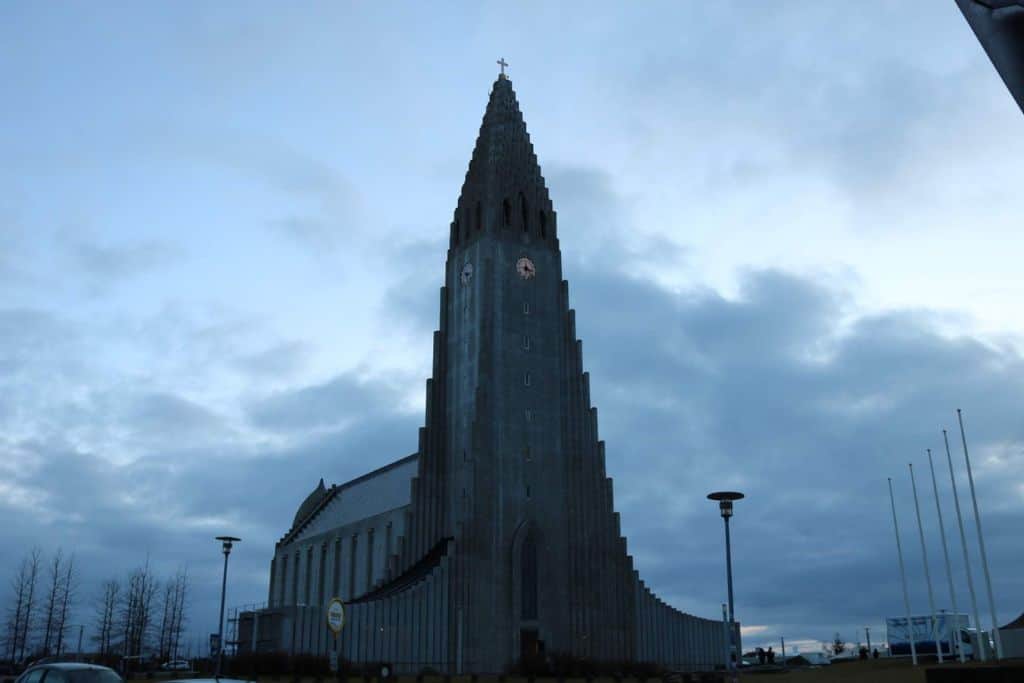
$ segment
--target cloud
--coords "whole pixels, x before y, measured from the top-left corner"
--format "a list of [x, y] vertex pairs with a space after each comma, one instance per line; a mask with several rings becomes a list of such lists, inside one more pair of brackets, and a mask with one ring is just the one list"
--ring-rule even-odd
[[248, 416], [254, 424], [262, 428], [286, 432], [308, 432], [312, 430], [343, 427], [358, 422], [388, 406], [396, 411], [400, 400], [386, 383], [366, 382], [352, 373], [343, 374], [323, 383], [278, 392], [249, 403], [247, 409]]
[[131, 278], [149, 271], [175, 263], [182, 257], [179, 250], [167, 244], [153, 241], [121, 245], [104, 245], [81, 241], [71, 246], [71, 255], [74, 261], [95, 284], [105, 285]]
[[182, 397], [160, 392], [150, 392], [134, 397], [126, 417], [126, 422], [134, 427], [139, 433], [175, 433], [180, 436], [201, 434], [209, 436], [216, 435], [222, 426], [222, 421], [209, 410], [198, 404]]
[[[898, 607], [885, 484], [888, 475], [897, 479], [903, 523], [911, 524], [904, 463], [914, 459], [922, 476], [924, 446], [941, 453], [938, 429], [951, 426], [952, 408], [966, 408], [997, 593], [1008, 605], [1024, 602], [1024, 583], [1007, 569], [1019, 563], [1015, 526], [1023, 508], [1024, 434], [1017, 415], [1024, 388], [1024, 360], [1008, 346], [993, 346], [967, 336], [948, 336], [926, 310], [850, 317], [851, 292], [776, 270], [750, 270], [733, 298], [708, 289], [671, 290], [617, 269], [576, 265], [571, 292], [584, 352], [625, 534], [642, 576], [659, 595], [686, 611], [714, 616], [722, 589], [722, 538], [717, 511], [703, 496], [714, 488], [735, 487], [746, 492], [733, 523], [738, 613], [744, 622], [765, 627], [747, 639], [822, 638], [880, 620]], [[235, 588], [237, 601], [258, 600], [265, 591], [265, 566], [271, 547], [319, 476], [338, 483], [412, 452], [421, 415], [409, 415], [399, 399], [413, 386], [422, 391], [422, 379], [350, 372], [310, 385], [291, 380], [286, 388], [260, 395], [257, 384], [236, 398], [253, 433], [223, 413], [183, 394], [127, 384], [87, 393], [81, 415], [57, 411], [36, 424], [36, 437], [0, 443], [2, 461], [19, 463], [0, 491], [4, 555], [17, 559], [19, 549], [44, 536], [77, 551], [93, 579], [139, 562], [146, 550], [164, 571], [188, 561], [216, 578], [197, 551], [217, 527], [235, 529], [246, 541], [232, 563], [245, 579]], [[81, 442], [64, 439], [81, 423], [104, 423], [111, 433], [145, 451], [145, 457], [114, 462]], [[61, 323], [44, 315], [9, 313], [7, 342], [27, 350]], [[296, 351], [286, 343], [258, 354], [256, 378]], [[909, 556], [915, 605], [923, 605], [918, 564]], [[26, 369], [28, 355], [6, 352], [8, 364]], [[936, 549], [934, 526], [929, 520], [928, 536]], [[237, 364], [239, 356], [225, 356], [221, 363]]]
[[[666, 5], [662, 22], [630, 9], [584, 16], [562, 54], [543, 50], [520, 56], [524, 106], [535, 132], [559, 220], [567, 276], [628, 545], [651, 588], [680, 608], [713, 617], [724, 592], [721, 523], [705, 493], [724, 486], [747, 491], [733, 522], [738, 611], [750, 638], [821, 639], [900, 611], [884, 479], [896, 479], [916, 611], [924, 604], [906, 477], [909, 459], [924, 476], [923, 448], [936, 450], [943, 499], [941, 427], [954, 428], [953, 408], [965, 407], [997, 596], [1014, 613], [1024, 601], [1017, 531], [1024, 501], [1020, 339], [973, 338], [966, 323], [927, 308], [861, 309], [862, 292], [849, 279], [762, 266], [807, 249], [811, 262], [849, 259], [851, 272], [892, 255], [874, 242], [835, 245], [838, 232], [895, 234], [907, 225], [952, 224], [965, 241], [915, 243], [893, 272], [954, 244], [1015, 243], [982, 227], [1016, 214], [1012, 190], [976, 179], [1011, 176], [1019, 114], [953, 6], [932, 12], [897, 3], [859, 12], [831, 3]], [[376, 49], [398, 80], [363, 70], [330, 39], [339, 26], [387, 27], [390, 41], [407, 47], [412, 34], [390, 16], [268, 17], [224, 42], [221, 28], [238, 24], [231, 11], [176, 22], [139, 13], [126, 33], [114, 21], [89, 24], [154, 47], [147, 51], [70, 23], [60, 44], [84, 54], [94, 43], [109, 46], [71, 72], [64, 53], [17, 47], [42, 77], [57, 72], [78, 83], [31, 77], [17, 83], [26, 116], [15, 118], [2, 145], [21, 171], [7, 179], [21, 205], [0, 214], [0, 283], [26, 283], [0, 313], [0, 573], [39, 540], [78, 550], [91, 581], [140, 563], [148, 551], [164, 571], [186, 561], [196, 568], [196, 604], [213, 604], [221, 567], [213, 529], [236, 530], [245, 539], [232, 557], [232, 603], [262, 600], [271, 548], [316, 480], [344, 481], [413, 451], [422, 412], [409, 413], [408, 396], [423, 397], [423, 371], [388, 373], [388, 366], [429, 368], [447, 212], [434, 190], [451, 176], [453, 197], [482, 102], [464, 97], [466, 74], [440, 68], [427, 80], [367, 29], [346, 43], [352, 56]], [[66, 280], [69, 291], [143, 281], [180, 258], [178, 243], [209, 247], [209, 264], [187, 272], [199, 293], [140, 286], [106, 313], [51, 292], [47, 284]], [[51, 228], [79, 212], [103, 217], [102, 240], [69, 239], [59, 256], [75, 266], [67, 274], [47, 259]], [[249, 240], [252, 229], [325, 257], [332, 279], [293, 279], [277, 239]], [[540, 42], [573, 11], [552, 9], [556, 16], [524, 25], [495, 15], [487, 25]], [[470, 61], [475, 41], [448, 41], [436, 64]], [[993, 260], [958, 253], [978, 274], [1000, 279]], [[931, 290], [951, 275], [933, 264], [915, 271]], [[736, 287], [718, 288], [708, 270], [739, 268]], [[367, 366], [342, 355], [370, 335]], [[141, 197], [171, 197], [160, 221]], [[73, 95], [79, 115], [71, 127], [57, 117]], [[141, 220], [174, 238], [137, 239]], [[599, 42], [607, 61], [583, 68], [574, 55], [592, 57]], [[216, 301], [225, 281], [240, 283], [233, 302]], [[339, 288], [335, 263], [343, 247], [347, 283]], [[110, 188], [125, 204], [104, 214]], [[196, 612], [196, 632], [208, 632], [211, 619]], [[183, 45], [188, 56], [185, 79], [176, 72]], [[934, 550], [937, 533], [929, 515], [925, 529]], [[442, 16], [463, 35], [475, 27]]]
[[308, 343], [295, 340], [278, 343], [253, 354], [247, 354], [238, 358], [236, 362], [239, 367], [245, 371], [260, 376], [287, 377], [301, 368], [309, 352]]
[[[889, 475], [897, 481], [905, 533], [912, 533], [906, 463], [916, 461], [920, 488], [926, 472], [925, 447], [941, 453], [941, 428], [955, 426], [953, 409], [963, 405], [972, 423], [970, 434], [976, 451], [993, 454], [974, 469], [986, 520], [998, 593], [1007, 604], [1024, 603], [1024, 584], [1011, 569], [1022, 559], [1014, 544], [1014, 522], [1024, 511], [1019, 492], [1024, 469], [1008, 474], [1024, 453], [1024, 432], [1016, 410], [1024, 398], [1024, 359], [1011, 348], [991, 346], [968, 336], [946, 337], [925, 311], [901, 311], [865, 316], [843, 323], [849, 292], [832, 290], [810, 280], [777, 271], [748, 271], [735, 300], [707, 291], [675, 293], [604, 270], [579, 272], [572, 291], [595, 403], [599, 408], [618, 509], [642, 574], [655, 591], [701, 614], [714, 614], [721, 587], [721, 531], [716, 508], [702, 498], [710, 490], [735, 487], [748, 493], [733, 519], [734, 559], [742, 621], [778, 625], [763, 634], [766, 642], [779, 635], [824, 638], [840, 627], [846, 631], [899, 611], [886, 485]], [[910, 558], [915, 609], [924, 610], [919, 564]], [[934, 525], [928, 521], [934, 576], [939, 576]], [[949, 522], [949, 493], [942, 489]]]

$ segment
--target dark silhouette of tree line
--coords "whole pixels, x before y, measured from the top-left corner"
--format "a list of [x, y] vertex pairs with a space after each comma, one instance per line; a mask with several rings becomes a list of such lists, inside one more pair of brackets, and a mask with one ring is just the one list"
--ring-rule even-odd
[[[25, 554], [11, 580], [5, 625], [0, 642], [0, 659], [17, 662], [78, 652], [86, 621], [91, 619], [90, 636], [94, 654], [101, 660], [110, 661], [125, 657], [165, 661], [179, 658], [186, 627], [190, 592], [188, 571], [183, 567], [166, 579], [159, 578], [150, 565], [149, 559], [123, 577], [110, 578], [102, 582], [92, 601], [92, 614], [88, 614], [90, 606], [80, 604], [80, 589], [74, 555], [66, 555], [59, 547], [47, 561], [38, 547]], [[76, 643], [69, 643], [72, 618], [78, 620], [79, 638]]]

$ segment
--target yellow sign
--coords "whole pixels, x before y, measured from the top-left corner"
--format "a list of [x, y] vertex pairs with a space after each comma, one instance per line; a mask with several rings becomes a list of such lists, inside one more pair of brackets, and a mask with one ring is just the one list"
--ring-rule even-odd
[[336, 634], [340, 633], [344, 625], [345, 617], [345, 612], [343, 602], [338, 598], [332, 598], [327, 605], [327, 626]]

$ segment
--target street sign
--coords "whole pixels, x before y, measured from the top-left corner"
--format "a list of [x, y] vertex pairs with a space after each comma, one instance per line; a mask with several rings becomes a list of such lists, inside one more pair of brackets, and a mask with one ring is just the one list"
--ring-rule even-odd
[[340, 633], [344, 625], [345, 616], [344, 611], [344, 606], [341, 600], [337, 598], [332, 598], [328, 604], [326, 612], [327, 616], [327, 626], [336, 634]]

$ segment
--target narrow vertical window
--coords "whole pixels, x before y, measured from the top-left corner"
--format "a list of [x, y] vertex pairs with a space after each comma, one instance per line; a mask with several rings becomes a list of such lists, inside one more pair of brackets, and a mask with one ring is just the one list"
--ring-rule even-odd
[[530, 337], [527, 335], [523, 335], [522, 341], [523, 349], [528, 351], [531, 347]]
[[326, 591], [326, 584], [327, 564], [326, 564], [328, 549], [326, 542], [321, 545], [318, 578], [318, 588], [317, 595], [320, 605], [325, 605], [327, 600]]
[[525, 418], [527, 422], [532, 422], [533, 414], [532, 410], [528, 408], [526, 409], [525, 410]]
[[526, 485], [525, 490], [526, 498], [529, 499], [531, 498], [531, 490], [529, 485]]
[[542, 238], [546, 238], [546, 214], [542, 209], [539, 213], [539, 222], [540, 234]]
[[459, 244], [459, 223], [457, 220], [452, 223], [451, 228], [451, 238], [454, 246]]
[[303, 597], [305, 605], [309, 606], [311, 603], [312, 579], [313, 547], [311, 546], [307, 549], [306, 558], [305, 573], [303, 591]]
[[299, 601], [299, 572], [301, 555], [298, 550], [294, 555], [294, 568], [291, 589], [291, 605], [297, 605]]
[[530, 311], [530, 306], [528, 302], [523, 302], [523, 314], [529, 315]]
[[524, 450], [524, 457], [525, 461], [529, 462], [532, 461], [532, 457], [531, 450], [529, 446], [527, 446]]
[[358, 534], [353, 534], [351, 541], [351, 547], [349, 563], [349, 576], [348, 597], [349, 601], [355, 597], [356, 575], [357, 563], [356, 561], [358, 545]]
[[287, 605], [288, 567], [288, 558], [286, 555], [281, 557], [281, 572], [279, 596], [280, 605]]
[[332, 593], [334, 597], [339, 597], [341, 589], [340, 579], [341, 571], [340, 571], [342, 559], [341, 548], [341, 539], [336, 537], [334, 544], [334, 558], [332, 584]]
[[524, 373], [524, 386], [528, 386], [527, 387], [531, 386], [531, 376], [529, 372]]
[[386, 526], [385, 560], [385, 568], [392, 553], [392, 540], [393, 536], [392, 529], [392, 523], [388, 522]]
[[366, 590], [369, 591], [373, 585], [374, 563], [374, 530], [370, 529], [367, 533], [367, 551], [366, 572], [367, 576], [366, 585]]
[[538, 615], [538, 560], [536, 543], [531, 533], [524, 541], [521, 551], [521, 619], [536, 619]]
[[468, 241], [470, 234], [471, 226], [471, 222], [468, 210], [465, 210], [463, 218], [464, 218], [463, 237], [464, 241]]
[[268, 607], [274, 607], [277, 593], [277, 567], [278, 563], [277, 558], [272, 558], [270, 566], [270, 589], [268, 597]]
[[526, 199], [522, 192], [519, 195], [522, 224], [523, 232], [529, 232], [528, 208]]
[[480, 202], [477, 202], [476, 207], [476, 213], [475, 217], [476, 223], [475, 227], [478, 232], [482, 230], [483, 225], [482, 220], [482, 206]]
[[504, 199], [502, 204], [503, 214], [503, 227], [508, 229], [511, 225], [511, 218], [512, 210], [511, 205], [508, 199]]

